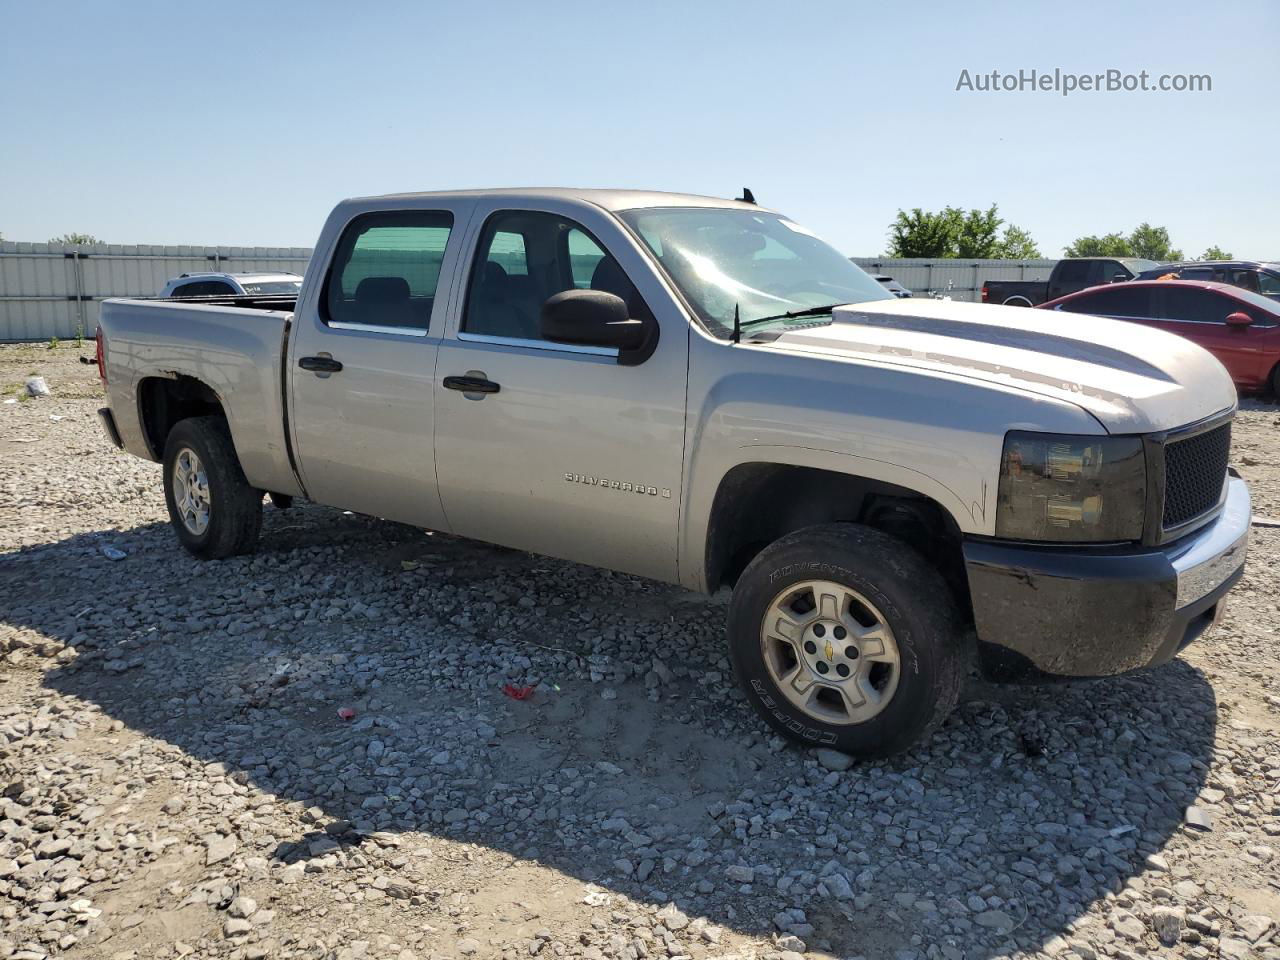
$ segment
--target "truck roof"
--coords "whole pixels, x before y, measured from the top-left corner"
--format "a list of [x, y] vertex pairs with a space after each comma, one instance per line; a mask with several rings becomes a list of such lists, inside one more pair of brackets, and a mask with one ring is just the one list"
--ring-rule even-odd
[[301, 279], [300, 275], [287, 272], [236, 272], [214, 271], [203, 271], [199, 272], [184, 272], [174, 279], [213, 278], [224, 278], [229, 277], [238, 280], [270, 280], [279, 279], [286, 280]]
[[765, 209], [756, 204], [727, 198], [647, 190], [582, 188], [542, 187], [538, 188], [505, 188], [401, 193], [370, 197], [352, 198], [345, 202], [423, 200], [472, 197], [502, 197], [514, 200], [566, 200], [590, 203], [611, 211], [650, 207], [722, 207], [748, 209]]

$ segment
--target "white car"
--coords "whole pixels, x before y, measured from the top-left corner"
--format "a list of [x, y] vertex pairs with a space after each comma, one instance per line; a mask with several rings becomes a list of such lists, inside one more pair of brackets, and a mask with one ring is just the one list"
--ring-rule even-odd
[[[709, 591], [732, 587], [726, 649], [748, 702], [781, 734], [866, 757], [900, 751], [937, 726], [955, 704], [971, 654], [994, 677], [1101, 677], [1166, 662], [1213, 625], [1244, 566], [1250, 520], [1249, 490], [1227, 465], [1237, 392], [1222, 365], [1190, 340], [1137, 325], [1075, 314], [1068, 326], [1047, 312], [929, 299], [900, 299], [800, 224], [752, 203], [654, 192], [549, 189], [409, 194], [344, 201], [328, 219], [296, 302], [106, 301], [97, 348], [110, 406], [101, 415], [113, 444], [163, 465], [164, 494], [178, 541], [195, 556], [214, 560], [253, 550], [268, 492]], [[715, 661], [687, 665], [705, 683], [724, 682]]]
[[297, 274], [287, 273], [241, 273], [207, 272], [203, 273], [184, 273], [168, 281], [160, 296], [164, 298], [186, 298], [220, 296], [296, 295], [300, 290], [303, 278]]

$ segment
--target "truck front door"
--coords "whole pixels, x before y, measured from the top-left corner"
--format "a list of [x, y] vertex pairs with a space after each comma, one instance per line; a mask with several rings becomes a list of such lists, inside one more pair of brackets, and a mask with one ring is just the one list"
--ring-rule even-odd
[[435, 477], [433, 446], [436, 362], [450, 287], [471, 204], [463, 201], [436, 205], [429, 209], [387, 209], [361, 213], [346, 223], [333, 247], [323, 284], [318, 276], [300, 303], [288, 358], [291, 393], [288, 407], [295, 454], [306, 491], [315, 501], [424, 527], [445, 528]]
[[[545, 209], [505, 209], [492, 202], [475, 213], [479, 229], [458, 311], [440, 348], [436, 440], [437, 476], [450, 529], [464, 536], [665, 580], [675, 580], [687, 371], [688, 328], [630, 235], [603, 211], [567, 204], [561, 211], [549, 200]], [[615, 349], [564, 345], [542, 339], [539, 321], [541, 306], [551, 295], [572, 288], [606, 290], [627, 300], [634, 318], [653, 308], [661, 333], [654, 353], [638, 366], [619, 366]]]

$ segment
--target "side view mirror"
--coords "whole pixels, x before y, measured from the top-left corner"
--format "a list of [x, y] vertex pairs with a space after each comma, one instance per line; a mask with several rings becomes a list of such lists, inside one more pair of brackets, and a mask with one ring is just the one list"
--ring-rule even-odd
[[603, 291], [580, 289], [571, 289], [556, 294], [547, 299], [541, 309], [541, 333], [548, 341], [585, 346], [613, 347], [623, 351], [638, 350], [647, 340], [649, 324], [641, 320], [630, 318], [626, 302], [619, 296]]
[[1230, 314], [1226, 317], [1226, 322], [1228, 326], [1238, 329], [1243, 329], [1252, 324], [1253, 318], [1248, 314], [1242, 311], [1237, 311]]
[[1111, 280], [1112, 283], [1127, 282], [1130, 278], [1128, 274], [1120, 272], [1113, 274]]

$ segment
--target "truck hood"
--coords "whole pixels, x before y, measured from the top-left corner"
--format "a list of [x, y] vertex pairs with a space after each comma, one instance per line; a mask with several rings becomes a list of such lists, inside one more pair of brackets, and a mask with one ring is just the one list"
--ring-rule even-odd
[[1070, 402], [1091, 413], [1109, 433], [1148, 433], [1182, 426], [1234, 407], [1237, 395], [1228, 373], [1211, 354], [1183, 337], [1133, 323], [1071, 313], [927, 299], [894, 299], [836, 308], [831, 325], [785, 332], [772, 343], [773, 348], [848, 357], [968, 378]]

